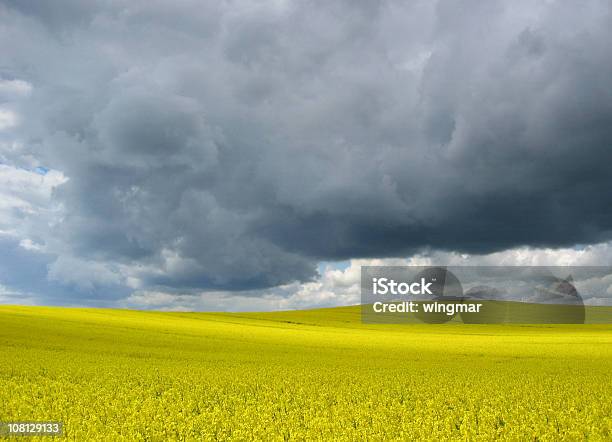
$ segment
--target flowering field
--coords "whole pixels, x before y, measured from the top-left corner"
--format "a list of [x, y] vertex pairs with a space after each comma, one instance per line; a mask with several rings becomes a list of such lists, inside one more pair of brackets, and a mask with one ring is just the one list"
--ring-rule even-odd
[[515, 440], [612, 440], [612, 325], [537, 326], [501, 325], [361, 325], [358, 307], [300, 312], [237, 314], [165, 313], [111, 310], [0, 306], [0, 421], [62, 420], [66, 437], [79, 440], [230, 440], [379, 440], [500, 439]]

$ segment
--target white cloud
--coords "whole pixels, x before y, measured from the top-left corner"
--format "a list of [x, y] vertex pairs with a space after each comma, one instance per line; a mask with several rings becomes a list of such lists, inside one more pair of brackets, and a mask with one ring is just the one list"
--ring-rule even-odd
[[19, 121], [18, 114], [13, 111], [9, 109], [0, 107], [0, 131], [8, 129], [13, 127], [17, 125]]
[[34, 296], [16, 291], [9, 288], [1, 284], [0, 285], [0, 304], [28, 305], [37, 305], [37, 300]]
[[117, 269], [112, 269], [108, 264], [99, 262], [85, 260], [63, 255], [57, 258], [54, 262], [49, 265], [48, 276], [49, 281], [57, 281], [67, 285], [72, 285], [84, 290], [92, 290], [97, 286], [110, 286], [122, 284], [123, 277]]
[[31, 94], [33, 87], [29, 82], [20, 79], [6, 80], [0, 79], [0, 102], [5, 101], [11, 101], [29, 96]]
[[60, 171], [50, 170], [46, 175], [41, 175], [35, 171], [23, 169], [0, 163], [0, 230], [11, 231], [24, 239], [31, 238], [31, 235], [41, 235], [45, 233], [41, 226], [45, 226], [52, 222], [59, 209], [57, 203], [52, 200], [52, 194], [55, 188], [66, 182], [67, 178]]
[[30, 251], [44, 251], [44, 245], [40, 244], [37, 243], [28, 238], [24, 238], [26, 239], [22, 239], [19, 243], [20, 247]]

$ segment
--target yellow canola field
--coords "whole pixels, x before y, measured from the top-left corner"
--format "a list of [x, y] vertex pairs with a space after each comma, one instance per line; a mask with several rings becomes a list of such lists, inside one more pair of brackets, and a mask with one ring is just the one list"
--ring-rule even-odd
[[335, 440], [368, 441], [389, 440], [612, 440], [612, 325], [474, 325], [451, 324], [361, 325], [358, 307], [275, 313], [226, 314], [222, 313], [166, 313], [119, 310], [0, 306], [0, 421], [63, 421], [66, 438], [77, 440]]

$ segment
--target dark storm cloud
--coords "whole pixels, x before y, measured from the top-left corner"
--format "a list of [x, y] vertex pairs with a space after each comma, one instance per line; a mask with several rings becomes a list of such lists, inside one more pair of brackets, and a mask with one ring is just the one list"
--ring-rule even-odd
[[54, 194], [66, 213], [46, 234], [53, 237], [57, 256], [136, 267], [144, 286], [241, 289], [272, 286], [314, 277], [317, 260], [403, 255], [425, 248], [485, 253], [521, 245], [557, 247], [606, 241], [612, 237], [611, 173], [612, 153], [612, 18], [609, 2], [476, 2], [239, 2], [219, 3], [144, 1], [122, 2], [20, 2], [7, 1], [1, 9], [2, 73], [32, 83], [32, 96], [15, 107], [24, 120], [12, 133], [23, 141], [23, 151], [70, 178]]

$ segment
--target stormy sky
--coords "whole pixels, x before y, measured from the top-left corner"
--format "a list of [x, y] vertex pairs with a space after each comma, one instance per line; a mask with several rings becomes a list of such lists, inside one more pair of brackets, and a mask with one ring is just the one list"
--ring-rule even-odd
[[[182, 309], [260, 309], [356, 303], [356, 270], [363, 262], [612, 265], [612, 7], [608, 1], [338, 1], [42, 0], [0, 0], [0, 302]], [[612, 296], [611, 286], [594, 296], [595, 303]]]

